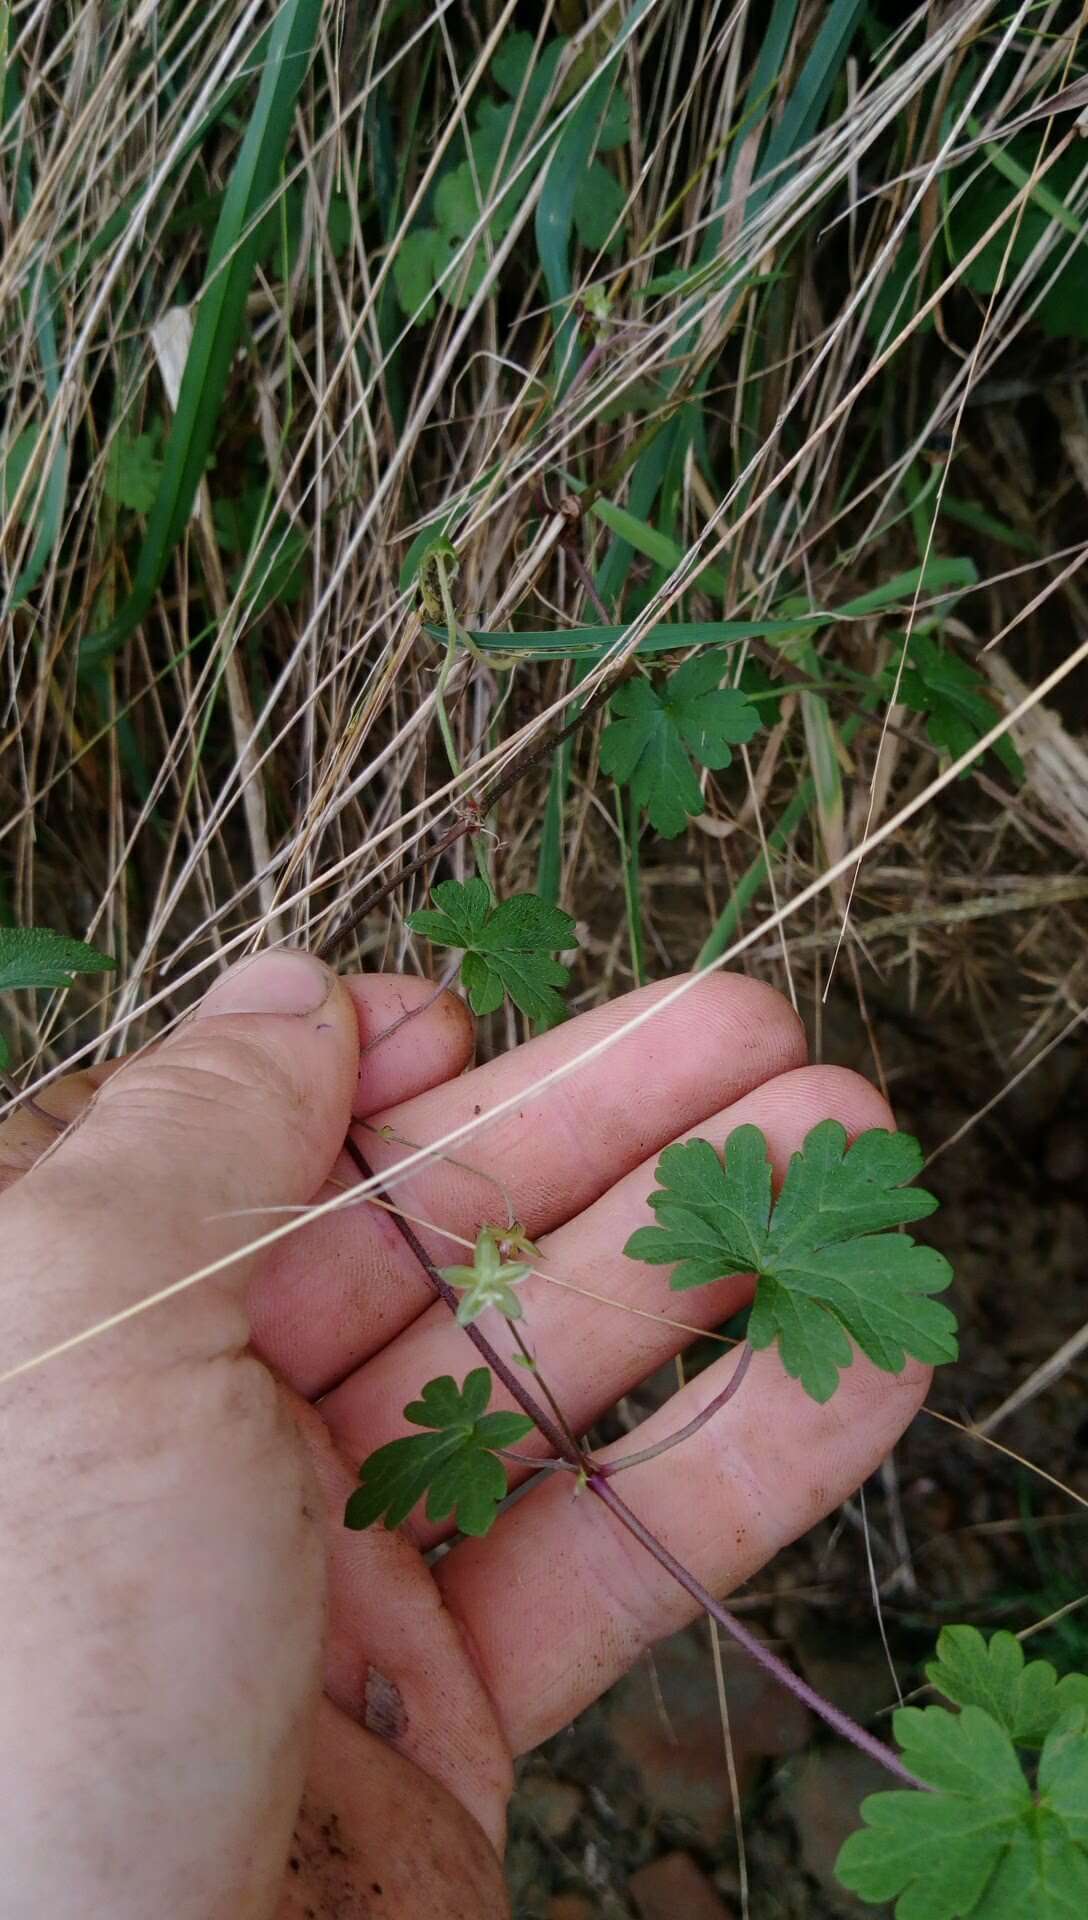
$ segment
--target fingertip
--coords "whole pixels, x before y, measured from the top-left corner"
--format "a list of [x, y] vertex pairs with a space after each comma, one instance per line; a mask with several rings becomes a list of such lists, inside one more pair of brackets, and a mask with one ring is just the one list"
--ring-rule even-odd
[[363, 1117], [426, 1091], [460, 1075], [473, 1061], [475, 1050], [475, 1023], [467, 1003], [457, 994], [418, 977], [380, 974], [347, 977], [345, 984], [357, 1014], [361, 1052], [359, 1078], [353, 1109], [356, 1117]]
[[791, 1154], [799, 1150], [808, 1132], [825, 1119], [837, 1119], [851, 1139], [873, 1128], [895, 1130], [895, 1116], [880, 1092], [861, 1075], [849, 1069], [830, 1065], [814, 1065], [793, 1069], [764, 1084], [730, 1116], [737, 1124], [750, 1117], [762, 1128], [774, 1158], [784, 1168]]
[[724, 970], [685, 976], [698, 982], [690, 990], [700, 1014], [709, 1019], [713, 1029], [723, 1028], [733, 1050], [746, 1034], [752, 1049], [771, 1062], [771, 1071], [778, 1074], [803, 1067], [808, 1061], [808, 1042], [804, 1024], [792, 1003], [769, 983], [750, 975]]

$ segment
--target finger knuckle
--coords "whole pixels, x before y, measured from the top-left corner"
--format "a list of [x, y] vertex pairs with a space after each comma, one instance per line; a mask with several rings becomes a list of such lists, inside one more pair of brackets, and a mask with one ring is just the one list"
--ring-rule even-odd
[[134, 1060], [100, 1091], [96, 1104], [99, 1121], [136, 1122], [145, 1110], [160, 1123], [167, 1113], [180, 1129], [241, 1120], [271, 1105], [289, 1117], [300, 1116], [306, 1104], [305, 1094], [283, 1053], [263, 1043], [259, 1036], [228, 1034], [210, 1036], [196, 1027], [180, 1031], [160, 1052]]

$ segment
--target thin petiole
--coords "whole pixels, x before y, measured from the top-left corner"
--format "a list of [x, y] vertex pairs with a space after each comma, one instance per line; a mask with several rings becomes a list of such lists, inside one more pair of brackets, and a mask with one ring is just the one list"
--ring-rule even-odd
[[665, 1454], [676, 1446], [691, 1438], [717, 1414], [739, 1390], [753, 1357], [753, 1350], [747, 1339], [742, 1345], [736, 1367], [726, 1387], [709, 1402], [705, 1408], [683, 1427], [655, 1444], [612, 1463], [593, 1461], [595, 1474], [611, 1479], [617, 1474]]

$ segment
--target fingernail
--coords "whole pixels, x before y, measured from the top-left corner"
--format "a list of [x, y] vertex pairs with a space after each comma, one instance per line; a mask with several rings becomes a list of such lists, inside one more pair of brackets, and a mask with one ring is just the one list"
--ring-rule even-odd
[[210, 990], [197, 1010], [197, 1017], [250, 1014], [309, 1015], [318, 1010], [328, 998], [332, 984], [332, 976], [323, 964], [310, 955], [296, 950], [261, 952], [237, 962]]

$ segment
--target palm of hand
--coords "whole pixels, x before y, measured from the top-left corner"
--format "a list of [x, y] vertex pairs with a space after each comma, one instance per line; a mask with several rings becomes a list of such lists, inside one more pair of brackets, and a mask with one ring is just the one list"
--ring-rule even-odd
[[[254, 1614], [252, 1640], [210, 1676], [225, 1700], [280, 1685], [298, 1690], [300, 1727], [267, 1828], [296, 1806], [322, 1590], [314, 1575], [312, 1483], [300, 1469], [301, 1433], [325, 1503], [327, 1604], [321, 1703], [277, 1920], [330, 1920], [333, 1914], [480, 1916], [505, 1912], [498, 1860], [512, 1759], [570, 1719], [659, 1636], [691, 1617], [687, 1597], [561, 1475], [546, 1476], [479, 1541], [459, 1543], [429, 1566], [422, 1555], [447, 1535], [416, 1518], [401, 1534], [345, 1532], [341, 1516], [361, 1458], [403, 1429], [402, 1408], [437, 1373], [461, 1378], [477, 1360], [385, 1213], [369, 1205], [328, 1214], [280, 1244], [253, 1278], [248, 1302], [253, 1346], [281, 1383], [273, 1402], [263, 1368], [256, 1392], [237, 1395], [230, 1432], [190, 1473], [215, 1475], [214, 1501], [230, 1476], [275, 1577], [276, 1602]], [[778, 998], [749, 980], [709, 979], [637, 1036], [480, 1134], [461, 1161], [440, 1160], [397, 1185], [395, 1195], [441, 1264], [460, 1260], [479, 1223], [513, 1213], [541, 1246], [547, 1278], [532, 1277], [521, 1290], [531, 1347], [573, 1430], [585, 1431], [604, 1410], [694, 1337], [663, 1319], [673, 1307], [659, 1273], [622, 1258], [627, 1234], [645, 1221], [656, 1153], [690, 1130], [719, 1141], [743, 1121], [761, 1125], [780, 1168], [815, 1120], [832, 1113], [853, 1131], [889, 1122], [883, 1103], [863, 1081], [833, 1069], [805, 1068], [799, 1026]], [[624, 1491], [641, 1517], [714, 1592], [725, 1593], [857, 1485], [905, 1426], [925, 1384], [920, 1368], [892, 1381], [857, 1361], [835, 1403], [820, 1409], [763, 1354], [740, 1395], [682, 1451], [635, 1468]], [[466, 1075], [471, 1040], [462, 1008], [448, 996], [365, 1056], [356, 1111], [366, 1156], [381, 1168], [524, 1089], [628, 1015], [643, 995], [593, 1014]], [[728, 1353], [605, 1457], [617, 1458], [680, 1427], [721, 1387], [733, 1363]], [[352, 987], [365, 1038], [389, 1025], [410, 985], [365, 979]], [[743, 1303], [745, 1283], [734, 1279], [684, 1297], [682, 1319], [711, 1329]], [[266, 1915], [236, 1890], [224, 1912]], [[342, 1155], [329, 1191], [358, 1177]], [[23, 1162], [42, 1145], [24, 1120]], [[501, 1322], [488, 1333], [505, 1353], [510, 1330]], [[68, 1112], [86, 1098], [86, 1085], [68, 1090]]]

